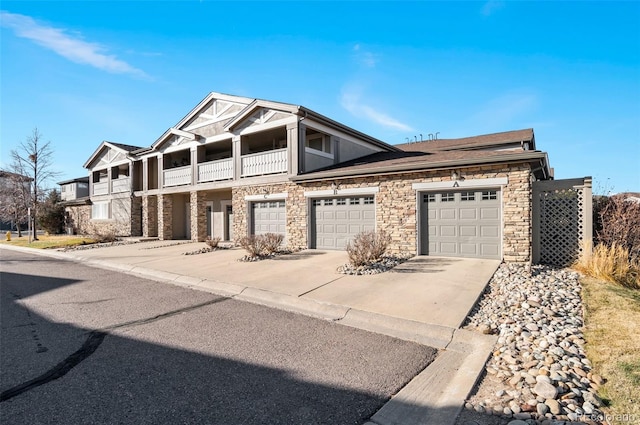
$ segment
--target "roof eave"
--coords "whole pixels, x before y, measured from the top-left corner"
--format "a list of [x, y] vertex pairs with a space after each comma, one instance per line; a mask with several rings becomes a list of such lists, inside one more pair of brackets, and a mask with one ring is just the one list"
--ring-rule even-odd
[[425, 166], [425, 163], [417, 164], [403, 164], [380, 167], [374, 167], [361, 169], [356, 171], [345, 169], [338, 169], [325, 172], [313, 173], [306, 175], [291, 176], [290, 180], [295, 182], [312, 181], [319, 181], [331, 178], [344, 178], [359, 177], [396, 172], [402, 173], [426, 170], [431, 170], [446, 169], [464, 166], [468, 166], [492, 164], [500, 164], [518, 162], [529, 162], [537, 160], [544, 160], [544, 164], [543, 168], [546, 169], [548, 175], [548, 162], [546, 152], [535, 151], [524, 154], [514, 154], [468, 160], [455, 160], [431, 162]]

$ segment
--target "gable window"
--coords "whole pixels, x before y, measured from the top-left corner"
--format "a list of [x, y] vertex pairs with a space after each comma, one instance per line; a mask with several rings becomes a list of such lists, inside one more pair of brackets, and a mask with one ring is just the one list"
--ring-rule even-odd
[[94, 202], [92, 206], [91, 219], [110, 219], [110, 201], [103, 201], [101, 202]]
[[306, 150], [317, 155], [325, 156], [333, 159], [331, 137], [321, 133], [307, 133], [305, 141], [305, 146]]

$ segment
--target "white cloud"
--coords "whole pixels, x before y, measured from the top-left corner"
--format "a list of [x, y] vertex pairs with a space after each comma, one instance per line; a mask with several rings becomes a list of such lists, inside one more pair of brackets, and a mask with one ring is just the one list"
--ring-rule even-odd
[[359, 44], [355, 44], [353, 48], [354, 54], [354, 58], [356, 62], [368, 68], [374, 68], [379, 61], [379, 56], [369, 51], [362, 50], [362, 46]]
[[65, 30], [40, 24], [28, 16], [0, 11], [0, 21], [2, 26], [12, 29], [17, 36], [28, 39], [41, 46], [51, 50], [63, 57], [77, 63], [91, 66], [115, 74], [127, 74], [142, 77], [148, 77], [145, 72], [132, 66], [113, 55], [107, 54], [105, 48], [99, 44], [85, 41], [79, 37], [68, 34]]
[[482, 15], [486, 16], [490, 16], [491, 15], [496, 11], [503, 8], [505, 4], [505, 2], [504, 1], [496, 0], [488, 0], [483, 6], [481, 10]]
[[538, 99], [536, 95], [531, 93], [521, 92], [523, 93], [509, 93], [493, 99], [486, 103], [478, 112], [473, 115], [472, 120], [482, 124], [491, 128], [504, 128], [511, 125], [515, 125], [517, 120], [523, 115], [532, 113], [538, 105]]
[[341, 106], [352, 114], [359, 117], [363, 117], [372, 121], [382, 126], [402, 131], [411, 131], [413, 130], [409, 125], [405, 124], [394, 118], [372, 107], [361, 102], [361, 98], [360, 89], [353, 88], [343, 91], [341, 99]]

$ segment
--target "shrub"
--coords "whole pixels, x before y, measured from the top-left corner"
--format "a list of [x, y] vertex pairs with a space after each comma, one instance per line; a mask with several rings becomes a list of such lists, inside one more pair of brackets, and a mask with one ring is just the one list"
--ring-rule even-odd
[[350, 263], [355, 267], [365, 266], [374, 262], [382, 257], [386, 250], [391, 240], [390, 235], [383, 231], [366, 231], [357, 234], [352, 241], [348, 242], [346, 249]]
[[592, 251], [590, 247], [585, 247], [583, 254], [576, 264], [574, 264], [574, 268], [586, 274], [595, 278], [620, 284], [623, 286], [634, 289], [640, 289], [640, 260], [631, 258], [628, 249], [614, 242], [610, 246], [600, 243]]
[[209, 247], [213, 249], [217, 248], [219, 243], [221, 239], [220, 237], [213, 237], [207, 236], [205, 242]]
[[271, 255], [277, 252], [284, 238], [282, 234], [269, 233], [264, 234], [245, 236], [239, 240], [239, 245], [247, 251], [249, 257], [253, 258]]
[[259, 236], [263, 238], [263, 243], [264, 255], [269, 255], [273, 254], [277, 252], [285, 237], [281, 234], [271, 233], [267, 233]]
[[599, 206], [599, 223], [600, 229], [596, 235], [596, 241], [610, 248], [616, 245], [627, 250], [630, 260], [640, 261], [640, 203], [635, 202], [626, 199], [622, 196], [612, 196], [601, 206]]

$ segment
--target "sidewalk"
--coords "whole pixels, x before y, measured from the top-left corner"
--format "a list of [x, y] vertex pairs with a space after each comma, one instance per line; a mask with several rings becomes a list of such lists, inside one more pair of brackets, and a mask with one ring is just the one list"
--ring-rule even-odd
[[241, 300], [286, 310], [427, 345], [442, 350], [438, 358], [387, 403], [371, 420], [376, 425], [453, 424], [464, 402], [481, 372], [495, 342], [495, 337], [458, 329], [498, 266], [499, 261], [428, 257], [416, 257], [386, 273], [366, 276], [349, 276], [337, 273], [336, 268], [347, 261], [346, 252], [308, 250], [257, 262], [238, 262], [245, 252], [238, 248], [197, 255], [182, 255], [205, 247], [204, 243], [177, 243], [173, 241], [156, 241], [102, 248], [63, 252], [25, 249], [29, 252], [77, 261], [89, 265], [116, 270], [197, 290], [207, 291]]

